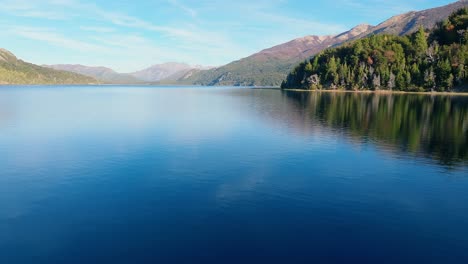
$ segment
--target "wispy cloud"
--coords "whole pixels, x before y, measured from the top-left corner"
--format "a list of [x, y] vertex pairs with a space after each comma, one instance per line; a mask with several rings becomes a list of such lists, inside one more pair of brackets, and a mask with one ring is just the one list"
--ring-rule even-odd
[[[130, 71], [145, 66], [166, 61], [182, 61], [193, 64], [220, 65], [249, 55], [260, 50], [306, 35], [326, 35], [340, 33], [359, 23], [369, 23], [381, 21], [388, 16], [415, 9], [419, 9], [423, 6], [430, 7], [447, 0], [417, 0], [410, 2], [402, 0], [336, 0], [332, 2], [319, 1], [312, 3], [305, 0], [239, 0], [233, 1], [211, 0], [142, 0], [131, 2], [126, 1], [84, 0], [0, 0], [0, 30], [4, 33], [0, 37], [0, 43], [14, 52], [43, 60], [34, 62], [51, 64], [55, 61], [75, 63], [77, 59], [82, 65], [88, 62], [99, 63], [118, 69]], [[34, 44], [41, 45], [41, 53], [35, 52], [28, 47], [29, 43], [24, 40], [34, 40]], [[82, 56], [80, 52], [86, 52], [86, 56]]]
[[196, 13], [195, 9], [189, 7], [183, 4], [177, 0], [168, 0], [169, 3], [174, 6], [180, 9], [184, 12], [188, 14], [193, 17], [196, 17], [197, 15], [197, 11]]
[[100, 33], [107, 33], [114, 32], [117, 30], [114, 28], [108, 27], [90, 26], [80, 26], [80, 29], [84, 31], [88, 31]]
[[57, 12], [49, 10], [44, 9], [39, 6], [37, 2], [33, 1], [15, 0], [16, 1], [9, 0], [4, 1], [0, 1], [0, 10], [9, 14], [21, 17], [38, 18], [52, 20], [63, 20], [68, 17], [62, 12]]
[[[211, 46], [218, 45], [223, 45], [231, 43], [227, 36], [224, 34], [212, 31], [203, 30], [193, 25], [185, 25], [175, 26], [159, 25], [128, 14], [106, 10], [99, 7], [95, 4], [85, 3], [75, 0], [49, 0], [50, 4], [58, 5], [79, 11], [83, 14], [91, 14], [94, 19], [101, 20], [102, 22], [109, 23], [115, 26], [130, 28], [137, 30], [141, 30], [152, 31], [160, 33], [164, 36], [169, 37], [180, 42], [199, 44]], [[196, 12], [189, 8], [184, 8], [188, 13], [196, 14]], [[178, 7], [185, 7], [174, 0], [173, 3], [178, 3]]]
[[315, 34], [321, 35], [341, 33], [347, 29], [344, 25], [339, 24], [335, 23], [330, 23], [320, 22], [312, 20], [307, 20], [285, 16], [272, 13], [261, 12], [257, 12], [256, 15], [261, 18], [271, 23], [280, 24], [284, 27], [289, 28], [295, 28], [296, 30], [301, 27], [301, 30], [308, 31]]
[[10, 35], [14, 35], [22, 37], [27, 39], [39, 41], [46, 42], [54, 46], [80, 51], [106, 52], [106, 48], [102, 46], [97, 45], [74, 39], [67, 37], [56, 32], [52, 29], [47, 28], [31, 27], [11, 27], [6, 30]]
[[[389, 16], [405, 12], [412, 11], [416, 9], [412, 4], [412, 2], [399, 2], [384, 0], [374, 0], [369, 3], [371, 1], [346, 0], [336, 0], [338, 6], [342, 6], [355, 9], [354, 10], [366, 15], [368, 17], [375, 17], [382, 18], [382, 16]], [[377, 13], [376, 11], [376, 6], [380, 7]]]

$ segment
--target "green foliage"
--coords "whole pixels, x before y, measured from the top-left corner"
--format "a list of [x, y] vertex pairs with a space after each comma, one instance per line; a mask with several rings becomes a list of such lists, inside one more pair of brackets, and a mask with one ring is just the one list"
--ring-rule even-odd
[[254, 58], [245, 58], [245, 59], [233, 62], [222, 67], [204, 71], [201, 71], [184, 80], [179, 80], [180, 83], [184, 83], [210, 86], [215, 85], [256, 86], [278, 86], [286, 77], [288, 72], [292, 70], [297, 62], [297, 60], [286, 60], [274, 58], [265, 58], [262, 62]]
[[449, 91], [456, 87], [465, 86], [468, 82], [468, 78], [466, 74], [466, 66], [468, 62], [468, 44], [463, 34], [468, 26], [468, 9], [464, 8], [453, 13], [446, 21], [442, 22], [429, 34], [429, 38], [422, 27], [416, 32], [409, 36], [375, 35], [349, 43], [341, 47], [328, 49], [317, 55], [293, 69], [282, 84], [282, 88], [307, 89], [334, 89], [338, 88], [352, 90], [373, 90], [380, 89], [410, 91]]
[[454, 43], [466, 44], [468, 40], [468, 33], [467, 29], [468, 25], [468, 8], [464, 8], [457, 11], [452, 14], [445, 20], [437, 23], [436, 27], [431, 34], [430, 39], [432, 41], [436, 41], [442, 45], [448, 45]]
[[422, 58], [425, 54], [428, 48], [428, 46], [426, 34], [423, 27], [420, 27], [418, 31], [414, 34], [414, 41], [413, 39], [415, 50], [416, 48], [416, 55], [417, 55]]
[[401, 151], [432, 158], [442, 164], [453, 165], [463, 161], [468, 161], [468, 129], [466, 125], [468, 121], [468, 96], [448, 96], [444, 95], [432, 96], [417, 94], [396, 94], [386, 93], [382, 94], [376, 93], [372, 94], [362, 93], [306, 93], [286, 90], [281, 94], [292, 101], [293, 111], [289, 111], [288, 121], [294, 126], [305, 131], [311, 131], [305, 125], [309, 124], [315, 126], [322, 124], [332, 127], [336, 131], [347, 131], [346, 134], [358, 140], [371, 140], [378, 143], [383, 149], [391, 151]]
[[42, 67], [19, 60], [10, 53], [5, 50], [0, 49], [0, 84], [86, 84], [97, 83], [96, 79], [82, 75], [64, 71], [59, 71], [43, 67]]

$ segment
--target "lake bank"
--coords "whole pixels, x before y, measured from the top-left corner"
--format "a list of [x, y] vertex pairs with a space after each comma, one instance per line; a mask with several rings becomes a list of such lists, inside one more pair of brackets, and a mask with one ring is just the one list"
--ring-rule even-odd
[[441, 95], [462, 96], [468, 96], [468, 92], [413, 92], [401, 91], [379, 90], [374, 91], [370, 90], [316, 90], [296, 89], [281, 89], [285, 91], [306, 92], [317, 92], [338, 93], [353, 93], [374, 94], [410, 94], [431, 95]]

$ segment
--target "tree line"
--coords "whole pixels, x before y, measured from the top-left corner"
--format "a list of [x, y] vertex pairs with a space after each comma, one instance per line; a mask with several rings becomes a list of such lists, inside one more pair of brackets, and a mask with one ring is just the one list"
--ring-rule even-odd
[[333, 132], [344, 134], [352, 140], [363, 141], [372, 141], [379, 149], [422, 158], [428, 158], [449, 167], [463, 165], [468, 163], [468, 131], [466, 127], [468, 123], [468, 96], [426, 96], [422, 94], [386, 94], [374, 93], [370, 94], [356, 93], [307, 93], [283, 90], [282, 94], [294, 109], [284, 116], [293, 128], [306, 132], [314, 133], [314, 129], [307, 126], [331, 128]]
[[429, 31], [421, 27], [418, 31], [409, 36], [374, 35], [348, 43], [340, 47], [325, 50], [294, 68], [282, 83], [280, 88], [287, 89], [305, 89], [309, 90], [330, 89], [363, 90], [431, 91], [444, 91], [463, 90], [468, 83], [468, 79], [466, 65], [468, 65], [468, 8], [463, 8], [450, 15], [447, 19], [436, 24], [435, 28]]

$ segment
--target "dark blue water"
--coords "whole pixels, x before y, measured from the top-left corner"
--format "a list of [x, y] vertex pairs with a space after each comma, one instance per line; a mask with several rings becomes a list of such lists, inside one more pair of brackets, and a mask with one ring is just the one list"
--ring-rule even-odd
[[272, 90], [220, 88], [110, 87], [0, 87], [0, 263], [372, 263], [468, 263], [468, 97], [310, 93], [284, 92]]

